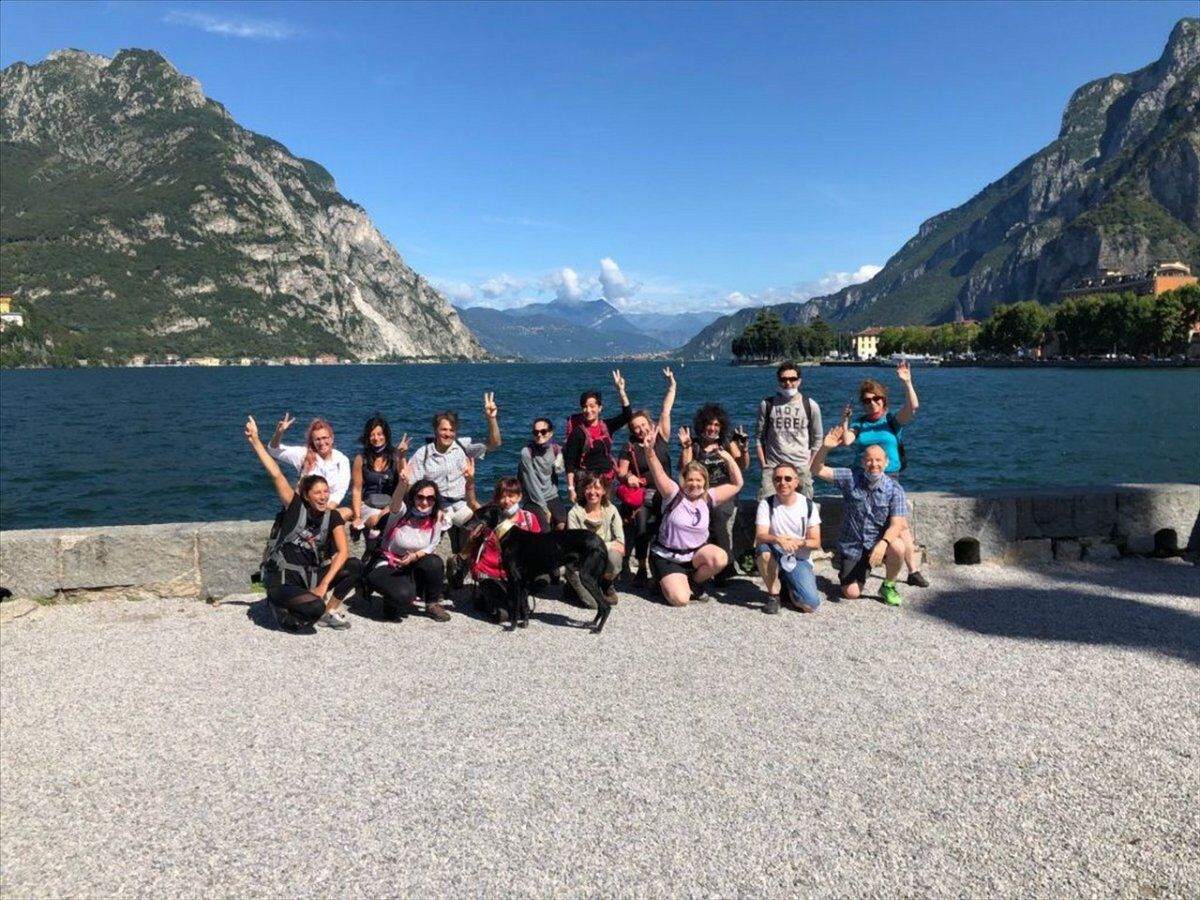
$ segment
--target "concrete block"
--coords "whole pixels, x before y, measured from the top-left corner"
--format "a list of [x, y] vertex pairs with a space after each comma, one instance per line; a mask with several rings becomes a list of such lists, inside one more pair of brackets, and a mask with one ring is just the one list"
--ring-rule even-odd
[[60, 578], [58, 554], [59, 538], [55, 532], [47, 530], [0, 531], [0, 585], [10, 590], [16, 598], [51, 597], [58, 588]]
[[931, 492], [909, 494], [909, 503], [916, 540], [925, 547], [927, 557], [931, 562], [943, 564], [954, 563], [954, 543], [964, 537], [979, 541], [981, 561], [1002, 561], [1012, 548], [1016, 532], [1016, 497], [1001, 493], [991, 493], [973, 497]]
[[1088, 543], [1083, 546], [1083, 559], [1093, 561], [1113, 560], [1120, 558], [1120, 551], [1116, 544], [1109, 542], [1097, 542], [1093, 543]]
[[1054, 559], [1061, 561], [1080, 561], [1082, 554], [1082, 546], [1078, 541], [1074, 540], [1057, 539], [1053, 541], [1054, 551]]
[[1115, 491], [1110, 487], [1083, 488], [1054, 488], [1025, 491], [1015, 496], [1017, 514], [1016, 535], [1017, 539], [1048, 538], [1066, 538], [1087, 534], [1113, 534], [1118, 517]]
[[197, 529], [198, 562], [203, 595], [207, 597], [221, 597], [250, 590], [250, 575], [258, 570], [264, 548], [272, 525], [271, 521], [225, 521], [200, 524]]
[[60, 539], [61, 589], [96, 588], [189, 580], [199, 584], [200, 576], [197, 560], [196, 524], [164, 524], [163, 525], [117, 526], [101, 529], [75, 529], [62, 533]]
[[1052, 562], [1054, 558], [1053, 541], [1047, 538], [1035, 539], [1020, 540], [1015, 543], [1009, 557], [1010, 561], [1019, 564], [1031, 564]]
[[1123, 539], [1128, 553], [1151, 554], [1155, 549], [1155, 534], [1163, 528], [1176, 531], [1179, 548], [1200, 549], [1200, 484], [1153, 484], [1147, 485], [1127, 484], [1116, 487], [1116, 499], [1118, 515], [1117, 534]]

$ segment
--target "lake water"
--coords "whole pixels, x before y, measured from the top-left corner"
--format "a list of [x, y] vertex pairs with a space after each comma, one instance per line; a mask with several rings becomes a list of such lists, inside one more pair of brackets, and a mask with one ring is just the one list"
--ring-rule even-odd
[[[517, 455], [537, 414], [553, 417], [559, 442], [582, 389], [601, 388], [609, 415], [618, 411], [607, 364], [566, 364], [114, 369], [0, 372], [0, 529], [102, 524], [270, 518], [275, 497], [241, 430], [247, 413], [255, 415], [266, 440], [284, 409], [298, 418], [287, 438], [302, 442], [306, 421], [319, 414], [334, 424], [337, 447], [353, 459], [363, 420], [376, 409], [389, 418], [396, 436], [405, 431], [422, 438], [431, 433], [429, 414], [443, 408], [459, 409], [462, 435], [483, 438], [482, 392], [495, 390], [505, 443], [481, 464], [481, 483], [515, 471]], [[998, 487], [1200, 480], [1200, 370], [950, 369], [914, 369], [922, 409], [904, 436], [910, 461], [903, 480], [909, 490], [971, 491]], [[680, 386], [672, 425], [689, 424], [698, 404], [711, 399], [724, 403], [733, 421], [752, 429], [757, 402], [774, 390], [774, 369], [691, 363], [676, 368]], [[890, 388], [893, 411], [904, 401], [900, 383], [888, 368], [805, 368], [803, 389], [820, 404], [826, 420], [835, 419], [864, 377], [882, 378]], [[658, 363], [622, 364], [632, 402], [658, 412], [666, 383]], [[758, 485], [754, 466], [747, 483]], [[844, 450], [833, 461], [850, 459]]]

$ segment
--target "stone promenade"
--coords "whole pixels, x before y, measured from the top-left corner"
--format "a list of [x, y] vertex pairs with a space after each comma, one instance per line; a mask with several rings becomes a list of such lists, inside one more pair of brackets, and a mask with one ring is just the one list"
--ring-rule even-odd
[[933, 568], [934, 588], [903, 591], [911, 605], [895, 610], [870, 600], [824, 603], [816, 615], [762, 615], [757, 587], [741, 580], [713, 603], [675, 610], [626, 594], [600, 637], [574, 627], [587, 611], [543, 599], [529, 631], [509, 634], [466, 614], [443, 626], [421, 618], [394, 625], [357, 615], [349, 632], [295, 636], [267, 627], [261, 597], [233, 597], [216, 607], [193, 600], [106, 601], [39, 608], [0, 627], [0, 894], [6, 897], [914, 896], [1050, 896], [1195, 897], [1200, 871], [1200, 568], [1182, 562], [1128, 559], [1113, 563]]

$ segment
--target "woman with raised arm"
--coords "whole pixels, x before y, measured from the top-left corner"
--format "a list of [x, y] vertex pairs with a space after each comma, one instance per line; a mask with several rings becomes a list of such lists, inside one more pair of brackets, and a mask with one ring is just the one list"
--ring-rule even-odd
[[[897, 377], [905, 387], [906, 403], [894, 414], [888, 411], [888, 390], [881, 382], [869, 379], [859, 385], [859, 395], [863, 410], [862, 414], [851, 421], [852, 411], [848, 404], [844, 410], [841, 425], [843, 446], [857, 445], [862, 449], [872, 446], [880, 446], [886, 454], [885, 475], [895, 481], [900, 482], [900, 473], [908, 464], [902, 441], [903, 430], [914, 418], [919, 407], [919, 403], [908, 362], [900, 361], [896, 371]], [[905, 563], [908, 573], [907, 584], [923, 588], [928, 587], [929, 583], [916, 562], [916, 544], [911, 534], [905, 533]]]
[[616, 472], [616, 465], [612, 457], [613, 434], [629, 422], [632, 412], [626, 392], [625, 381], [619, 370], [613, 370], [612, 376], [621, 405], [621, 411], [618, 415], [605, 419], [601, 415], [603, 409], [601, 392], [597, 390], [586, 390], [579, 396], [580, 411], [568, 418], [568, 431], [563, 451], [563, 458], [567, 481], [568, 499], [573, 505], [578, 499], [575, 483], [576, 474], [582, 469], [601, 476], [609, 487]]
[[343, 599], [354, 589], [361, 571], [360, 560], [350, 558], [342, 517], [333, 507], [327, 478], [316, 473], [301, 477], [298, 490], [294, 489], [262, 442], [254, 418], [248, 416], [245, 435], [270, 478], [283, 507], [272, 529], [270, 545], [262, 566], [263, 583], [267, 590], [268, 604], [281, 627], [294, 631], [317, 623], [335, 629], [349, 629], [350, 623], [338, 609]]
[[358, 531], [373, 529], [378, 520], [387, 512], [397, 485], [399, 468], [403, 464], [408, 448], [408, 434], [404, 435], [398, 445], [392, 447], [390, 425], [378, 412], [365, 423], [360, 439], [362, 449], [353, 462], [351, 495], [352, 527]]
[[724, 569], [728, 562], [728, 553], [709, 541], [709, 521], [712, 507], [737, 496], [743, 484], [741, 469], [729, 454], [723, 450], [733, 479], [729, 484], [709, 488], [707, 471], [701, 463], [691, 462], [682, 470], [678, 484], [669, 477], [653, 451], [656, 436], [653, 432], [645, 439], [646, 457], [653, 481], [663, 500], [662, 517], [658, 532], [650, 548], [650, 567], [668, 604], [675, 606], [687, 605], [691, 600], [706, 601], [705, 586], [709, 579]]
[[397, 621], [414, 607], [418, 597], [423, 603], [426, 616], [440, 622], [448, 621], [450, 615], [440, 604], [446, 565], [435, 552], [442, 535], [450, 526], [449, 517], [439, 509], [439, 488], [432, 479], [421, 479], [410, 487], [411, 468], [406, 464], [401, 468], [388, 510], [379, 525], [380, 539], [367, 563], [366, 583], [383, 597], [385, 617]]
[[625, 545], [626, 563], [629, 556], [633, 555], [637, 562], [637, 572], [632, 581], [635, 588], [647, 584], [647, 555], [650, 542], [658, 527], [662, 499], [651, 482], [644, 441], [652, 432], [657, 435], [654, 452], [666, 473], [670, 477], [671, 463], [668, 448], [670, 439], [671, 417], [677, 386], [672, 370], [668, 367], [662, 371], [668, 383], [661, 411], [656, 424], [652, 424], [651, 414], [645, 409], [632, 412], [629, 423], [630, 438], [617, 463], [617, 496], [621, 518], [630, 539]]
[[[682, 449], [680, 460], [681, 469], [693, 460], [705, 466], [708, 473], [710, 486], [715, 487], [730, 483], [733, 472], [720, 451], [724, 451], [735, 460], [743, 474], [749, 466], [748, 437], [742, 429], [733, 430], [730, 425], [728, 415], [719, 403], [707, 403], [695, 413], [692, 431], [682, 426], [679, 433]], [[725, 551], [730, 558], [730, 564], [717, 577], [718, 581], [733, 574], [732, 559], [732, 526], [737, 510], [737, 499], [734, 497], [714, 507], [710, 522], [712, 542]]]
[[282, 436], [296, 421], [287, 411], [278, 423], [267, 448], [273, 459], [287, 462], [294, 467], [301, 477], [314, 474], [322, 476], [329, 487], [329, 503], [333, 508], [337, 508], [343, 520], [350, 520], [353, 510], [342, 504], [348, 492], [351, 481], [351, 470], [349, 461], [345, 455], [334, 448], [334, 431], [327, 421], [320, 418], [313, 419], [306, 432], [304, 447], [290, 446], [281, 443]]

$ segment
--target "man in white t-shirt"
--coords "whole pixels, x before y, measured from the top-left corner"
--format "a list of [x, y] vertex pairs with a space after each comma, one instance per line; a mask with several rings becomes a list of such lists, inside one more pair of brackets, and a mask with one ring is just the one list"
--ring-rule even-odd
[[820, 600], [810, 556], [812, 550], [821, 549], [819, 508], [800, 491], [801, 484], [798, 470], [790, 463], [776, 463], [773, 474], [774, 495], [759, 501], [756, 519], [757, 564], [768, 594], [764, 612], [776, 615], [780, 609], [780, 591], [787, 590], [789, 606], [801, 612], [810, 613], [818, 608]]

